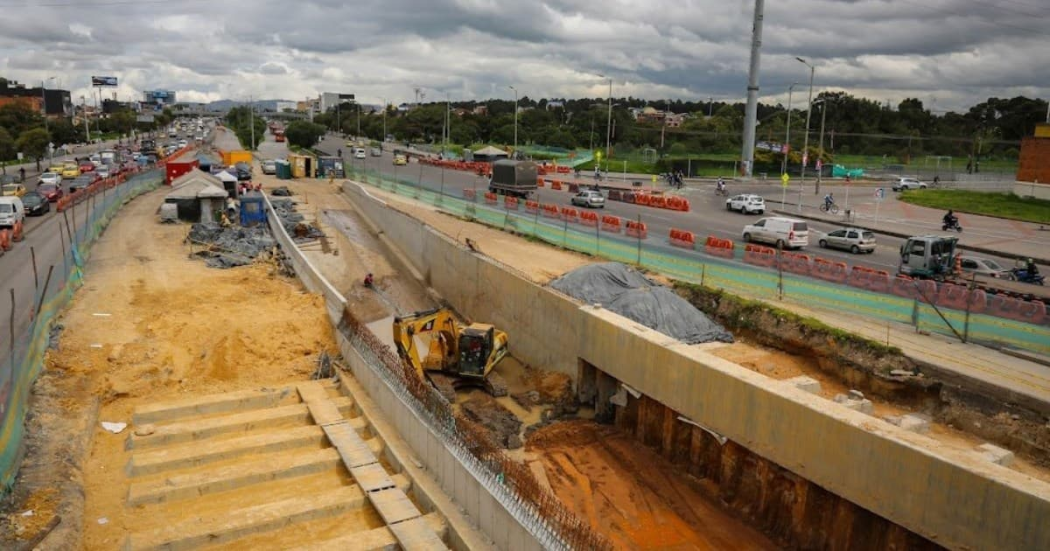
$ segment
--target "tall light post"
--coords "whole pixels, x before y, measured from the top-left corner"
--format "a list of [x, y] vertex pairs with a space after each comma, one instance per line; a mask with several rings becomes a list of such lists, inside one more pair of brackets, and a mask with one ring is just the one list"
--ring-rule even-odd
[[[818, 100], [821, 105], [822, 112], [819, 136], [819, 140], [818, 157], [816, 162], [818, 166], [822, 167], [822, 158], [824, 153], [823, 142], [828, 100], [826, 97]], [[822, 179], [822, 168], [817, 170], [817, 174], [815, 190], [818, 195], [820, 192], [820, 187]]]
[[380, 141], [381, 144], [386, 142], [387, 130], [386, 122], [387, 112], [387, 108], [388, 104], [386, 98], [382, 98], [383, 104], [383, 116], [382, 120], [383, 124], [383, 135]]
[[811, 116], [813, 105], [813, 100], [812, 98], [815, 67], [800, 57], [796, 57], [797, 60], [810, 68], [808, 103], [805, 137], [804, 141], [800, 185], [804, 180], [806, 166], [808, 159], [808, 141]]
[[741, 152], [742, 175], [747, 178], [752, 177], [753, 171], [757, 118], [760, 64], [764, 10], [764, 0], [755, 0], [749, 72]]
[[513, 90], [515, 95], [514, 112], [514, 145], [515, 157], [517, 153], [518, 141], [518, 104], [519, 98], [517, 89], [513, 86], [509, 86], [509, 89]]
[[790, 149], [790, 133], [792, 114], [792, 96], [793, 88], [800, 83], [794, 82], [789, 87], [789, 101], [787, 111], [787, 119], [786, 130], [785, 145], [787, 149], [784, 153], [784, 157], [782, 161], [782, 168], [781, 173], [786, 175], [787, 160]]
[[709, 120], [712, 116], [713, 114], [713, 97], [709, 97], [708, 101], [709, 107], [708, 112], [708, 116]]
[[250, 123], [251, 141], [251, 145], [250, 149], [253, 150], [255, 149], [254, 119], [254, 107], [253, 96], [250, 95], [249, 99], [250, 109]]
[[598, 74], [597, 76], [608, 79], [609, 86], [608, 101], [607, 133], [607, 142], [605, 154], [607, 162], [611, 155], [611, 133], [612, 123], [611, 119], [612, 111], [612, 77], [607, 77], [603, 74]]

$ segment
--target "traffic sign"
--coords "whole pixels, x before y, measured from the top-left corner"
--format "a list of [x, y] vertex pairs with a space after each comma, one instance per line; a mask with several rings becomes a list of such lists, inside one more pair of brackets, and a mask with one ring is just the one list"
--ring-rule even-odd
[[786, 173], [785, 173], [781, 175], [782, 187], [788, 187], [789, 182], [790, 180], [790, 176]]
[[657, 181], [657, 177], [654, 173], [651, 178], [653, 183], [655, 183]]

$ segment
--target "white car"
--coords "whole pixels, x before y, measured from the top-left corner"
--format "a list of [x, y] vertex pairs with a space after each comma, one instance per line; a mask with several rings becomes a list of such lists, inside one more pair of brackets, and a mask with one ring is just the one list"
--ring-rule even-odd
[[592, 190], [583, 190], [571, 198], [571, 204], [591, 208], [604, 208], [605, 198], [600, 191]]
[[366, 159], [366, 153], [364, 149], [362, 148], [357, 148], [354, 152], [354, 157], [357, 159]]
[[928, 187], [925, 183], [913, 178], [899, 178], [892, 186], [892, 191], [899, 191], [917, 189], [925, 189]]
[[744, 194], [729, 198], [726, 202], [726, 208], [730, 211], [737, 211], [746, 214], [763, 214], [765, 209], [764, 199], [760, 196], [749, 194]]
[[50, 184], [61, 185], [62, 181], [62, 178], [60, 174], [53, 172], [43, 172], [40, 177], [39, 182], [43, 184]]
[[963, 272], [970, 273], [974, 273], [990, 277], [1004, 279], [1014, 279], [1013, 273], [994, 260], [989, 258], [963, 255], [960, 258], [960, 267]]
[[753, 224], [745, 226], [742, 232], [742, 237], [745, 242], [764, 242], [783, 249], [790, 248], [802, 248], [808, 245], [808, 228], [807, 223], [801, 220], [783, 217], [770, 217], [759, 220]]

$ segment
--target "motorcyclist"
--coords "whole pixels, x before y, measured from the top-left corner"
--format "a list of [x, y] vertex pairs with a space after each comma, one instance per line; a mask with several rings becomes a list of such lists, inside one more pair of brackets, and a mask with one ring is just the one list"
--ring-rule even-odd
[[1026, 265], [1025, 268], [1029, 279], [1035, 278], [1038, 274], [1038, 269], [1032, 258], [1028, 258], [1026, 261]]
[[943, 218], [943, 223], [945, 227], [950, 228], [954, 227], [957, 223], [957, 219], [954, 214], [950, 208]]
[[717, 182], [716, 187], [717, 191], [721, 193], [725, 192], [726, 190], [724, 179], [720, 177]]
[[373, 287], [374, 282], [373, 275], [372, 273], [368, 273], [364, 279], [364, 287], [369, 288]]

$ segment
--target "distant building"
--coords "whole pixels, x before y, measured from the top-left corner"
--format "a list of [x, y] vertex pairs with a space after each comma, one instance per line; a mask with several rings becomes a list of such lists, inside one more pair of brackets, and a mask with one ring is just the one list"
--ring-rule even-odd
[[107, 115], [125, 110], [138, 111], [140, 107], [139, 102], [122, 102], [112, 99], [107, 99], [102, 100], [102, 112]]
[[476, 105], [472, 111], [474, 115], [483, 116], [488, 115], [488, 109], [486, 105]]
[[177, 103], [176, 98], [176, 92], [169, 90], [155, 90], [151, 91], [144, 91], [142, 104], [144, 109], [153, 109], [159, 111], [166, 107], [171, 106]]
[[342, 103], [351, 102], [352, 104], [355, 100], [355, 95], [346, 93], [337, 93], [325, 92], [320, 95], [320, 111], [324, 113]]
[[276, 112], [281, 113], [288, 111], [297, 111], [297, 102], [287, 101], [276, 101]]
[[555, 109], [564, 109], [564, 102], [560, 101], [548, 101], [546, 104], [545, 109], [549, 111]]
[[71, 117], [73, 113], [73, 107], [69, 91], [65, 90], [44, 88], [27, 88], [22, 84], [12, 81], [0, 81], [0, 106], [13, 103], [21, 103], [51, 118], [64, 118]]
[[1037, 194], [1035, 185], [1025, 185], [1019, 189], [1015, 188], [1015, 193], [1024, 196], [1036, 196], [1042, 198], [1050, 198], [1050, 187], [1045, 185], [1050, 182], [1050, 124], [1038, 123], [1035, 129], [1034, 135], [1022, 139], [1016, 179], [1021, 182], [1028, 182], [1033, 184], [1037, 182], [1043, 183]]
[[316, 98], [308, 98], [308, 99], [301, 101], [296, 102], [295, 111], [301, 113], [311, 113], [316, 112], [319, 108], [320, 104], [320, 100]]
[[676, 128], [680, 126], [689, 115], [685, 113], [677, 114], [667, 111], [658, 110], [652, 107], [646, 107], [641, 109], [633, 108], [630, 111], [637, 122], [648, 122], [658, 124], [664, 124], [669, 127]]

